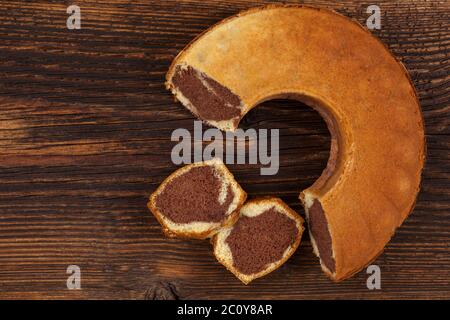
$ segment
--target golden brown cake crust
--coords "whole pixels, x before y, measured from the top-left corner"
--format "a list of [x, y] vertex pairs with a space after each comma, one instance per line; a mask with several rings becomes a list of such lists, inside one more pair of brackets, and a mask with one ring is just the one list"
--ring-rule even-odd
[[335, 271], [323, 269], [333, 280], [342, 280], [354, 274], [375, 259], [413, 208], [418, 191], [425, 155], [425, 139], [422, 115], [416, 93], [406, 70], [380, 41], [356, 22], [330, 10], [297, 5], [270, 5], [240, 13], [217, 24], [200, 35], [177, 56], [167, 74], [167, 87], [175, 92], [171, 81], [175, 66], [190, 66], [207, 75], [239, 96], [243, 105], [241, 118], [251, 109], [263, 101], [278, 97], [297, 99], [308, 104], [320, 112], [328, 124], [332, 137], [330, 161], [322, 176], [309, 188], [303, 191], [300, 197], [307, 211], [315, 199], [319, 201], [325, 213], [332, 242]]

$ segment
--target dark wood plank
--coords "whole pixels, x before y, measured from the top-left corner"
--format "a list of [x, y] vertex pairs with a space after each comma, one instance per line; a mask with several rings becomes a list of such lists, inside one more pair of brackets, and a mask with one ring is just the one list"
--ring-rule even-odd
[[[181, 299], [219, 298], [328, 298], [332, 299], [351, 298], [450, 298], [450, 107], [449, 103], [450, 5], [444, 1], [377, 1], [382, 10], [382, 29], [374, 32], [406, 64], [418, 91], [426, 123], [428, 158], [423, 177], [423, 187], [415, 209], [376, 262], [382, 269], [382, 290], [367, 290], [365, 271], [340, 284], [334, 284], [323, 275], [306, 236], [300, 248], [288, 262], [277, 271], [245, 287], [214, 260], [208, 241], [189, 241], [164, 238], [156, 221], [145, 208], [147, 197], [167, 175], [176, 168], [170, 161], [170, 133], [181, 126], [192, 130], [194, 118], [164, 89], [164, 75], [172, 59], [191, 39], [211, 25], [243, 9], [264, 3], [259, 1], [171, 1], [81, 0], [76, 3], [82, 8], [82, 30], [72, 31], [66, 29], [66, 7], [72, 2], [48, 1], [0, 1], [0, 298], [108, 298], [112, 299], [177, 297]], [[306, 106], [290, 101], [270, 101], [253, 110], [244, 120], [243, 128], [280, 128], [281, 167], [278, 175], [261, 179], [258, 165], [229, 166], [250, 196], [271, 195], [280, 196], [295, 209], [303, 213], [297, 197], [300, 190], [314, 182], [325, 166], [329, 153], [329, 133], [321, 117]], [[334, 9], [363, 23], [367, 16], [364, 9], [372, 3], [346, 0], [338, 4], [328, 1], [304, 2]], [[82, 268], [82, 290], [66, 290], [66, 269], [72, 263]]]

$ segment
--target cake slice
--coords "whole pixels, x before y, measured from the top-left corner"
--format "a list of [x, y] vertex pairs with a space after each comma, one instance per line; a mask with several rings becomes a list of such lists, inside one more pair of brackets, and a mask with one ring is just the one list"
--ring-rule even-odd
[[234, 225], [221, 229], [212, 239], [214, 254], [219, 262], [223, 265], [245, 284], [249, 283], [253, 280], [268, 274], [282, 265], [295, 251], [300, 243], [302, 234], [304, 230], [302, 218], [279, 198], [262, 198], [249, 201], [241, 208], [239, 220]]
[[175, 66], [174, 74], [170, 81], [166, 85], [180, 102], [192, 113], [206, 123], [225, 131], [233, 131], [237, 128], [239, 121], [243, 115], [244, 107], [239, 96], [204, 73], [186, 64]]
[[221, 228], [233, 224], [239, 216], [239, 210], [246, 198], [246, 194], [220, 159], [214, 159], [185, 166], [172, 173], [157, 189], [151, 196], [147, 206], [162, 226], [166, 236], [175, 237], [203, 239], [211, 237]]

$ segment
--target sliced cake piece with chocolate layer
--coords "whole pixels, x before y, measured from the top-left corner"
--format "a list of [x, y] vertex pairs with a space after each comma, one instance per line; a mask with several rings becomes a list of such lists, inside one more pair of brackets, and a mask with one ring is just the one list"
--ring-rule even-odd
[[222, 227], [233, 224], [239, 216], [239, 210], [246, 198], [246, 194], [220, 159], [218, 158], [188, 165], [177, 170], [168, 177], [151, 196], [148, 207], [163, 227], [164, 233], [169, 236], [176, 237], [204, 239], [212, 236]]
[[249, 201], [241, 208], [239, 220], [234, 225], [222, 229], [213, 237], [214, 254], [219, 262], [223, 265], [245, 284], [246, 284], [273, 271], [282, 265], [295, 251], [300, 243], [302, 234], [304, 230], [302, 218], [279, 198], [261, 198]]

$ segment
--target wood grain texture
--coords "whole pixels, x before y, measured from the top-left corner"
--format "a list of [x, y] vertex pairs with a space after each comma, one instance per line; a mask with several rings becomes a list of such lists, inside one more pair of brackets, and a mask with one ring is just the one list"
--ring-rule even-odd
[[[342, 298], [392, 299], [397, 298], [450, 298], [450, 23], [450, 5], [448, 1], [376, 1], [382, 10], [382, 30], [373, 31], [407, 67], [418, 91], [426, 125], [428, 156], [423, 176], [423, 186], [415, 209], [376, 262], [382, 270], [382, 290], [367, 290], [365, 272], [339, 284], [332, 283], [321, 271], [307, 237], [292, 258], [276, 272], [246, 287], [214, 260], [208, 241], [189, 241], [164, 238], [158, 224], [146, 208], [147, 197], [176, 166], [171, 163], [170, 152], [174, 144], [169, 138], [173, 129], [183, 127], [192, 130], [194, 118], [164, 88], [164, 75], [172, 59], [194, 37], [214, 23], [241, 10], [269, 2], [201, 0], [174, 1], [80, 0], [75, 3], [81, 7], [82, 29], [70, 31], [66, 27], [66, 8], [72, 1], [4, 1], [0, 2], [0, 299], [66, 298], [137, 299], [265, 298], [269, 299]], [[278, 175], [262, 178], [257, 165], [231, 165], [230, 169], [251, 197], [266, 195], [279, 196], [295, 209], [304, 214], [297, 198], [300, 191], [314, 182], [324, 168], [329, 154], [330, 138], [325, 123], [316, 112], [297, 102], [276, 100], [265, 103], [248, 114], [242, 124], [243, 128], [280, 128], [280, 170]], [[304, 1], [311, 4], [334, 9], [363, 23], [367, 17], [366, 7], [374, 2], [347, 1], [337, 4], [330, 1]], [[82, 290], [66, 290], [66, 267], [71, 264], [80, 265], [82, 272]]]

